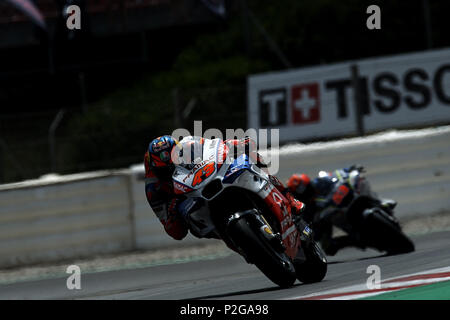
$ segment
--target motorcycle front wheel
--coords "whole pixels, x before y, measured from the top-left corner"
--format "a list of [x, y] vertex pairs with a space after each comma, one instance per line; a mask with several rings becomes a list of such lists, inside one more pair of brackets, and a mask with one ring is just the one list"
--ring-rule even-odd
[[277, 252], [257, 227], [253, 227], [252, 221], [247, 217], [242, 217], [229, 226], [228, 232], [234, 243], [241, 248], [248, 260], [255, 265], [259, 269], [273, 282], [279, 286], [284, 288], [292, 286], [296, 280], [296, 276], [295, 269], [291, 260], [285, 253]]

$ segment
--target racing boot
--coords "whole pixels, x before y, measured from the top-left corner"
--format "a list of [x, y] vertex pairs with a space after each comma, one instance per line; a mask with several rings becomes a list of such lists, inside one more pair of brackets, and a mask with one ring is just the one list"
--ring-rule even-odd
[[304, 211], [305, 207], [304, 203], [296, 199], [291, 193], [287, 191], [287, 192], [284, 193], [285, 196], [288, 200], [290, 204], [291, 208], [291, 212], [294, 217], [300, 217], [301, 213]]
[[288, 200], [291, 210], [292, 217], [300, 232], [303, 232], [304, 229], [303, 226], [298, 222], [303, 221], [306, 225], [306, 223], [302, 218], [302, 212], [303, 212], [305, 208], [305, 204], [302, 202], [296, 199], [293, 195], [283, 184], [278, 178], [272, 175], [268, 175], [272, 183], [286, 198]]

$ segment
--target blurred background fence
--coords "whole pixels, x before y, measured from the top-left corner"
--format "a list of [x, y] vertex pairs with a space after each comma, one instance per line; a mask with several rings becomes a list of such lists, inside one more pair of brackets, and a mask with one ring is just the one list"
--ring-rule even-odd
[[[217, 128], [221, 130], [228, 128], [244, 128], [246, 124], [246, 86], [241, 86], [186, 89], [176, 88], [158, 93], [158, 97], [144, 101], [139, 101], [139, 105], [116, 111], [113, 107], [106, 103], [87, 113], [67, 108], [56, 109], [43, 112], [0, 115], [0, 183], [4, 183], [34, 178], [50, 172], [64, 174], [103, 169], [122, 168], [142, 161], [149, 141], [158, 135], [169, 134], [176, 128], [185, 128], [193, 132], [193, 121], [199, 119], [203, 120], [203, 128]], [[137, 114], [123, 114], [124, 112]]]
[[[450, 21], [446, 14], [450, 9], [450, 3], [431, 0], [412, 0], [406, 5], [391, 1], [378, 1], [382, 17], [381, 30], [367, 30], [367, 7], [373, 3], [368, 0], [331, 2], [326, 0], [310, 1], [229, 0], [221, 1], [193, 0], [113, 0], [90, 1], [76, 0], [30, 0], [42, 14], [45, 28], [31, 19], [29, 13], [13, 5], [21, 1], [10, 0], [0, 2], [0, 183], [36, 178], [49, 172], [64, 174], [108, 168], [119, 168], [140, 162], [150, 139], [180, 127], [191, 128], [194, 120], [203, 120], [203, 128], [248, 128], [246, 85], [247, 75], [276, 70], [296, 69], [314, 65], [326, 65], [341, 61], [446, 47], [450, 47], [450, 41], [444, 30], [450, 30]], [[70, 3], [81, 6], [81, 30], [68, 30], [63, 12]], [[223, 5], [223, 10], [212, 10], [213, 5]]]

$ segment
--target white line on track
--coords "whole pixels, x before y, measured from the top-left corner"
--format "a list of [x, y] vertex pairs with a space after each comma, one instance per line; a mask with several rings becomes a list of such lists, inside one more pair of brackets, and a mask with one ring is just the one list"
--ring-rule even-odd
[[377, 289], [368, 289], [367, 284], [362, 284], [340, 288], [338, 289], [317, 292], [313, 294], [288, 298], [288, 300], [302, 300], [306, 299], [331, 300], [349, 300], [362, 298], [399, 290], [406, 288], [412, 287], [450, 280], [450, 266], [447, 267], [439, 268], [419, 272], [385, 279], [386, 280], [381, 281], [381, 288]]

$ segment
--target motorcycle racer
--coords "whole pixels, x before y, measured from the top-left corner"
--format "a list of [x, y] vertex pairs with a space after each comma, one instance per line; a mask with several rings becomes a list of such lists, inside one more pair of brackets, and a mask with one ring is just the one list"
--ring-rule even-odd
[[[148, 149], [144, 155], [145, 177], [145, 189], [147, 201], [164, 227], [166, 233], [176, 240], [182, 240], [187, 234], [189, 230], [179, 210], [184, 199], [175, 194], [172, 181], [172, 175], [175, 169], [174, 156], [182, 149], [178, 140], [169, 135], [163, 135], [152, 140], [149, 144]], [[256, 145], [255, 141], [249, 138], [239, 140], [235, 139], [221, 141], [225, 146], [230, 147], [236, 152], [244, 150], [249, 156], [253, 163], [262, 168], [266, 166], [261, 156], [256, 150]], [[304, 207], [303, 203], [294, 198], [294, 197], [276, 176], [269, 175], [270, 180], [275, 186], [288, 200], [291, 206], [292, 212], [297, 215], [302, 211]], [[183, 138], [183, 141], [188, 141], [197, 147], [202, 147], [205, 138], [191, 136]]]
[[[353, 170], [364, 171], [363, 166], [352, 165], [352, 166], [335, 171], [337, 174], [321, 171], [318, 177], [311, 179], [307, 174], [294, 174], [288, 179], [287, 184], [289, 191], [298, 199], [305, 204], [305, 210], [302, 217], [312, 226], [315, 234], [315, 239], [320, 241], [326, 254], [331, 255], [335, 255], [339, 250], [349, 246], [353, 246], [362, 249], [366, 249], [359, 240], [357, 235], [351, 233], [333, 238], [333, 223], [328, 219], [321, 219], [319, 213], [326, 209], [329, 205], [329, 195], [334, 191], [334, 186], [339, 180], [337, 176], [341, 170], [343, 174], [349, 173]], [[380, 204], [390, 212], [395, 207], [396, 203], [394, 200], [386, 199], [382, 199]]]

